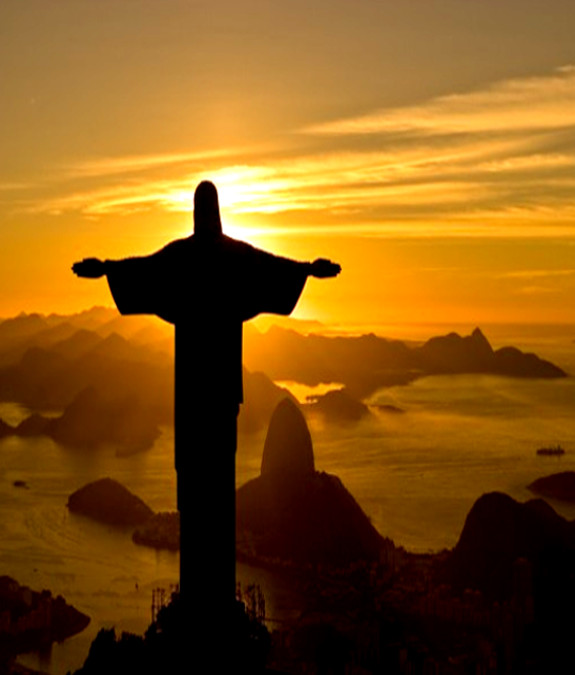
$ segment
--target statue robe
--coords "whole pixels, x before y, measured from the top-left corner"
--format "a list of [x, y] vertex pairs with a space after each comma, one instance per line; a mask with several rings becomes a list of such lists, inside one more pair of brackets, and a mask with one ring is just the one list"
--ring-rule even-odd
[[[290, 314], [298, 301], [308, 275], [308, 265], [261, 251], [246, 243], [221, 235], [212, 239], [201, 239], [195, 236], [173, 242], [152, 255], [107, 262], [106, 272], [111, 292], [121, 314], [152, 314], [176, 325], [175, 456], [178, 485], [178, 506], [181, 522], [180, 584], [183, 599], [194, 586], [194, 604], [199, 603], [206, 615], [211, 614], [207, 606], [224, 607], [235, 595], [235, 455], [239, 404], [243, 401], [242, 374], [242, 323], [261, 313]], [[221, 626], [222, 609], [215, 609]]]
[[[231, 332], [226, 343], [231, 347], [232, 336], [235, 342], [229, 353], [220, 353], [215, 363], [207, 364], [213, 368], [213, 387], [204, 381], [190, 382], [190, 387], [206, 386], [217, 391], [218, 400], [240, 404], [243, 400], [241, 357], [241, 324], [263, 312], [289, 316], [296, 305], [307, 279], [307, 265], [264, 252], [244, 242], [221, 235], [207, 241], [194, 237], [175, 241], [150, 256], [107, 262], [107, 276], [111, 292], [121, 314], [154, 314], [176, 326], [176, 360], [182, 349], [195, 353], [195, 358], [202, 360], [205, 355], [202, 350], [196, 351], [197, 342], [205, 343], [200, 334], [213, 336], [215, 327]], [[185, 339], [180, 339], [179, 333], [185, 333]]]

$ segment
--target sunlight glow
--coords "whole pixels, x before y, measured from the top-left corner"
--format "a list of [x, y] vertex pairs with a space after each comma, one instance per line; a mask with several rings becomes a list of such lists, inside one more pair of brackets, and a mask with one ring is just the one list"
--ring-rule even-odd
[[[285, 200], [276, 195], [289, 187], [289, 181], [274, 178], [275, 172], [265, 167], [245, 165], [228, 167], [210, 172], [210, 178], [217, 186], [220, 199], [220, 206], [223, 211], [233, 214], [246, 213], [272, 213], [282, 210], [282, 206]], [[194, 179], [191, 183], [190, 189], [179, 189], [169, 192], [162, 197], [162, 202], [167, 209], [181, 211], [193, 211], [193, 196], [198, 179]]]
[[[575, 158], [570, 140], [575, 132], [575, 67], [564, 67], [542, 76], [503, 80], [476, 90], [428, 99], [417, 106], [393, 107], [355, 118], [338, 120], [293, 131], [287, 142], [278, 147], [230, 148], [226, 150], [88, 159], [66, 167], [64, 174], [55, 173], [41, 198], [26, 204], [26, 190], [19, 194], [16, 208], [20, 213], [57, 215], [77, 212], [88, 218], [149, 212], [191, 213], [196, 184], [210, 178], [218, 188], [223, 219], [240, 239], [265, 234], [297, 235], [319, 229], [333, 236], [339, 233], [385, 237], [393, 236], [490, 237], [574, 236], [575, 214], [572, 204]], [[376, 134], [369, 144], [350, 142], [358, 134]], [[67, 183], [71, 175], [77, 178], [74, 183]]]

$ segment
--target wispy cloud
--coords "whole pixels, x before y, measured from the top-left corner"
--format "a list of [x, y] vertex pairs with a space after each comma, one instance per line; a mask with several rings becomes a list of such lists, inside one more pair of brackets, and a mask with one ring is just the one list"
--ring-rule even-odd
[[546, 295], [552, 295], [557, 294], [558, 290], [556, 287], [543, 286], [537, 285], [531, 285], [516, 289], [515, 293], [519, 295], [535, 296]]
[[510, 271], [499, 275], [499, 278], [528, 280], [575, 276], [575, 268], [569, 269], [535, 269]]
[[31, 187], [31, 183], [19, 182], [7, 182], [1, 183], [0, 181], [0, 192], [7, 192], [27, 189]]
[[524, 296], [531, 296], [558, 295], [562, 293], [566, 285], [573, 285], [573, 280], [575, 277], [575, 268], [567, 267], [569, 268], [545, 269], [538, 268], [532, 269], [524, 269], [510, 270], [497, 275], [494, 277], [502, 282], [507, 291], [515, 295]]
[[212, 150], [214, 151], [187, 153], [169, 153], [150, 155], [133, 155], [117, 157], [106, 157], [71, 163], [60, 167], [60, 171], [66, 178], [83, 177], [97, 177], [146, 172], [157, 169], [162, 169], [179, 165], [188, 165], [192, 163], [205, 163], [230, 154], [222, 150]]
[[295, 132], [280, 145], [93, 159], [54, 169], [27, 209], [52, 213], [75, 211], [93, 216], [147, 209], [190, 211], [195, 184], [207, 176], [217, 183], [225, 212], [241, 217], [265, 216], [273, 231], [294, 233], [312, 227], [332, 233], [351, 231], [372, 236], [560, 236], [575, 234], [575, 67], [567, 66], [545, 76], [504, 81], [476, 91], [439, 97], [418, 105], [376, 111], [369, 115], [318, 124]]
[[354, 118], [335, 121], [308, 127], [303, 131], [312, 134], [366, 134], [415, 131], [431, 134], [493, 132], [555, 129], [575, 125], [575, 66], [564, 66], [549, 76], [514, 79], [497, 83], [483, 90], [438, 97], [422, 105], [384, 110]]

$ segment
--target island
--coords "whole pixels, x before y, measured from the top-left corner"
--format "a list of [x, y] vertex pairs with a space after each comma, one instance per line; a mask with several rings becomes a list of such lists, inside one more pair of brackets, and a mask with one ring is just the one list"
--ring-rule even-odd
[[141, 499], [135, 495], [119, 482], [107, 477], [90, 483], [80, 488], [70, 495], [67, 504], [70, 511], [93, 519], [103, 523], [121, 527], [133, 527], [143, 524], [154, 515], [153, 510]]
[[527, 486], [529, 490], [544, 497], [571, 502], [575, 502], [575, 472], [571, 471], [565, 471], [537, 479]]
[[140, 498], [116, 480], [106, 477], [85, 485], [70, 495], [67, 504], [70, 512], [90, 518], [104, 524], [126, 529], [132, 529], [132, 539], [136, 544], [158, 549], [178, 551], [180, 546], [180, 520], [178, 512], [155, 512]]
[[358, 422], [364, 419], [371, 417], [371, 413], [367, 405], [355, 398], [344, 388], [344, 389], [330, 391], [325, 394], [316, 396], [308, 397], [306, 407], [311, 412], [320, 414], [328, 422], [336, 424], [346, 424]]

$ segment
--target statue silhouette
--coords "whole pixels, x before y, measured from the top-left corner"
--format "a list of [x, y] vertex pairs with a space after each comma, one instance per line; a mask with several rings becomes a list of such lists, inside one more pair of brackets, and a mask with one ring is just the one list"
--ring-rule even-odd
[[194, 197], [194, 233], [190, 237], [174, 241], [152, 255], [113, 261], [88, 258], [74, 264], [72, 270], [78, 277], [95, 278], [106, 276], [117, 307], [122, 314], [153, 314], [175, 325], [175, 461], [177, 473], [177, 501], [181, 523], [180, 590], [184, 604], [202, 606], [207, 624], [217, 620], [219, 625], [233, 615], [235, 592], [235, 454], [237, 439], [237, 416], [242, 399], [242, 323], [261, 313], [290, 314], [296, 305], [308, 277], [327, 278], [340, 274], [340, 266], [326, 259], [317, 259], [312, 263], [296, 261], [273, 255], [223, 234], [216, 186], [205, 180], [197, 186]]

